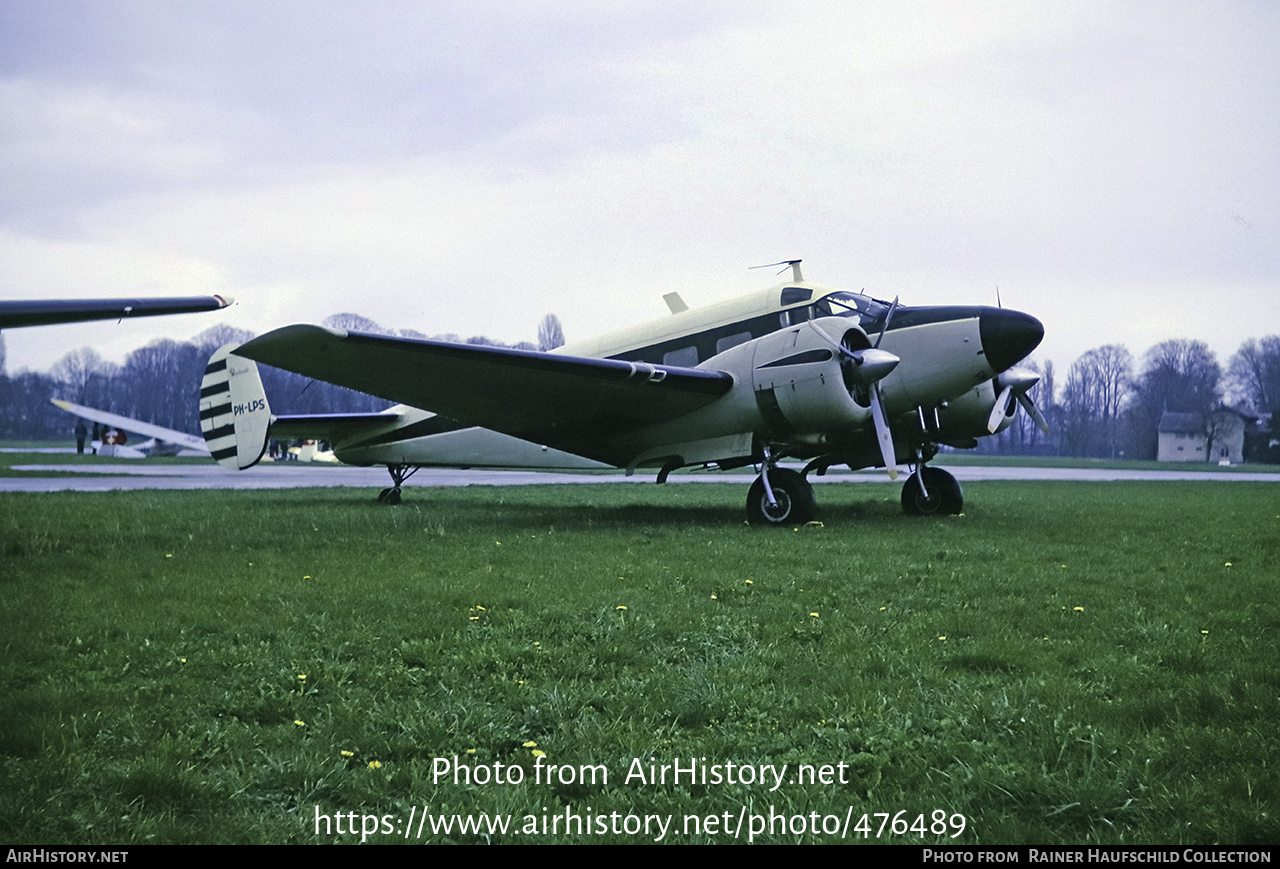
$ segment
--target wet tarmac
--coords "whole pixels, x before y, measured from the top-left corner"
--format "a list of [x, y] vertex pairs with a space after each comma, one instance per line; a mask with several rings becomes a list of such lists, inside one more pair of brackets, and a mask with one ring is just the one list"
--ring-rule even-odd
[[[85, 465], [25, 464], [12, 466], [15, 473], [33, 475], [0, 478], [0, 492], [101, 491], [156, 489], [264, 489], [343, 486], [379, 490], [391, 484], [385, 468], [362, 468], [338, 465], [263, 464], [242, 472], [233, 472], [216, 465], [149, 465], [142, 461], [135, 464], [110, 463], [99, 466]], [[937, 462], [962, 482], [988, 480], [1133, 481], [1166, 481], [1189, 480], [1236, 482], [1280, 482], [1280, 474], [1239, 471], [1135, 470], [950, 466]], [[618, 474], [558, 473], [527, 471], [439, 469], [421, 469], [405, 483], [405, 487], [619, 483], [653, 485], [653, 472], [628, 477]], [[886, 483], [891, 481], [881, 469], [855, 472], [831, 472], [824, 476], [810, 475], [810, 481], [816, 484], [841, 482]], [[674, 474], [668, 479], [671, 484], [706, 483], [749, 483], [749, 474], [713, 472]], [[57, 477], [35, 475], [59, 472]]]

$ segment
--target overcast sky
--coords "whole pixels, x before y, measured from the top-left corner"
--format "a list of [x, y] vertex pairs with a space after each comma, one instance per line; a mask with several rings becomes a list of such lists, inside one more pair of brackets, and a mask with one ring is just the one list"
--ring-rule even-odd
[[47, 370], [69, 349], [90, 344], [114, 361], [156, 336], [187, 338], [220, 321], [257, 332], [353, 310], [390, 327], [533, 340], [540, 317], [556, 312], [570, 341], [667, 314], [661, 295], [677, 289], [692, 306], [720, 301], [782, 280], [750, 266], [802, 256], [806, 279], [911, 304], [995, 303], [997, 285], [1004, 304], [1039, 316], [1048, 332], [1037, 359], [1052, 359], [1061, 373], [1087, 348], [1121, 342], [1137, 355], [1165, 338], [1203, 338], [1225, 364], [1244, 338], [1280, 333], [1280, 10], [1276, 2], [757, 2], [348, 2], [5, 0], [0, 5], [0, 294], [5, 298], [226, 294], [238, 304], [225, 314], [7, 331], [8, 370]]

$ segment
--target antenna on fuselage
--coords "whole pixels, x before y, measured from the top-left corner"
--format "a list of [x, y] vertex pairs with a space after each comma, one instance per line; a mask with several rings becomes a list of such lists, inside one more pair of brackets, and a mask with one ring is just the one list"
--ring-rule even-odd
[[[771, 264], [749, 267], [749, 269], [754, 269], [778, 266], [784, 266], [783, 272], [786, 267], [791, 267], [794, 282], [800, 283], [804, 281], [800, 267], [801, 259], [794, 259]], [[779, 274], [783, 273], [780, 270]]]

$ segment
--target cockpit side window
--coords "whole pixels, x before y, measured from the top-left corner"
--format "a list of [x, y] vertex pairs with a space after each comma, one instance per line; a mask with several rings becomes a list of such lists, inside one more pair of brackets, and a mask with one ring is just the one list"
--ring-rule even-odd
[[782, 290], [780, 302], [782, 306], [786, 306], [808, 301], [812, 298], [812, 290], [807, 288], [797, 287], [786, 287]]

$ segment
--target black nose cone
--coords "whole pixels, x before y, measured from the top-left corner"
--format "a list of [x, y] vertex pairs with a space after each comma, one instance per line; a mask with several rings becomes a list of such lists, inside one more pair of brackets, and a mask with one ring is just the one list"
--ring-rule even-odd
[[1039, 320], [1027, 314], [1012, 310], [985, 308], [979, 317], [980, 337], [985, 356], [992, 369], [997, 372], [1005, 371], [1029, 355], [1040, 344], [1045, 330]]

